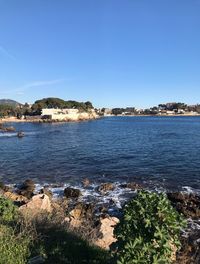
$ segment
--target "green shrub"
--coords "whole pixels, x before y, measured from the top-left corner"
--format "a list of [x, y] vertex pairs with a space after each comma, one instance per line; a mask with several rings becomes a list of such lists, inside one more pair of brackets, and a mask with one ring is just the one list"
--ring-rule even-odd
[[23, 221], [19, 216], [16, 208], [13, 204], [13, 202], [3, 197], [0, 197], [0, 264], [23, 264], [27, 263], [27, 259], [30, 255], [30, 251], [29, 249], [31, 245], [32, 239], [31, 229], [26, 227], [23, 222]]
[[118, 240], [118, 249], [116, 254], [117, 264], [130, 264], [134, 263], [141, 264], [166, 264], [172, 262], [172, 255], [175, 249], [179, 249], [180, 245], [179, 237], [181, 229], [185, 226], [185, 222], [183, 219], [175, 210], [171, 205], [165, 194], [158, 194], [145, 191], [140, 191], [135, 199], [126, 204], [123, 210], [123, 217], [115, 230], [115, 234]]
[[0, 227], [0, 264], [23, 264], [27, 263], [27, 260], [30, 255], [29, 247], [30, 247], [31, 240], [31, 236], [29, 236], [29, 234], [24, 231], [17, 232], [14, 228], [8, 226], [2, 225]]
[[0, 222], [10, 222], [14, 220], [15, 220], [17, 214], [16, 212], [16, 208], [13, 204], [13, 202], [3, 197], [0, 197]]

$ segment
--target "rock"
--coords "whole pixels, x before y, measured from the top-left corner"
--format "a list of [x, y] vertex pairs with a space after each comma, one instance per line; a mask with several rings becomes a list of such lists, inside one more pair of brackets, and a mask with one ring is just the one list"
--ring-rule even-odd
[[175, 264], [199, 264], [200, 262], [200, 229], [196, 229], [194, 230], [190, 230], [189, 234], [186, 236], [182, 236], [181, 239], [181, 244], [182, 246], [180, 251], [178, 252]]
[[12, 200], [14, 202], [18, 205], [20, 205], [24, 204], [28, 202], [28, 199], [25, 197], [21, 195], [11, 192], [7, 191], [9, 192], [4, 192], [3, 196], [8, 199]]
[[0, 189], [5, 192], [12, 192], [12, 187], [6, 185], [2, 182], [0, 182]]
[[95, 246], [96, 245], [104, 249], [109, 249], [110, 245], [115, 242], [117, 241], [114, 235], [113, 230], [114, 232], [114, 227], [119, 223], [119, 219], [115, 217], [107, 217], [103, 219], [100, 219], [99, 231], [101, 235], [95, 242]]
[[88, 221], [86, 222], [93, 220], [94, 209], [94, 205], [92, 204], [86, 204], [82, 202], [81, 202], [77, 204], [74, 209], [69, 212], [69, 217], [65, 218], [65, 221], [69, 222], [69, 224], [73, 227], [80, 227], [83, 222]]
[[189, 218], [196, 219], [200, 218], [200, 196], [190, 193], [190, 194], [178, 192], [173, 192], [175, 193], [169, 193], [167, 194], [168, 198], [172, 203], [172, 204], [180, 214], [181, 212], [185, 217]]
[[26, 204], [20, 207], [19, 209], [22, 213], [26, 214], [31, 214], [32, 216], [37, 214], [41, 212], [41, 211], [45, 211], [50, 213], [52, 210], [51, 202], [50, 201], [49, 197], [45, 194], [40, 194], [33, 196], [31, 200]]
[[43, 187], [39, 192], [39, 194], [45, 194], [50, 198], [54, 197], [53, 196], [53, 194], [47, 187]]
[[15, 130], [16, 129], [12, 126], [10, 127], [3, 127], [2, 131], [3, 130], [5, 132], [14, 132]]
[[94, 212], [94, 205], [92, 204], [88, 204], [81, 202], [77, 204], [74, 209], [70, 212], [70, 216], [74, 217], [72, 218], [81, 219], [88, 219], [92, 217]]
[[2, 189], [3, 190], [5, 186], [3, 182], [0, 182], [0, 189]]
[[144, 188], [141, 186], [141, 185], [134, 182], [130, 182], [130, 183], [121, 184], [120, 187], [123, 188], [128, 188], [132, 190], [136, 190]]
[[84, 178], [82, 182], [83, 186], [84, 188], [85, 186], [85, 188], [89, 186], [90, 184], [90, 180], [87, 178], [85, 178], [85, 180]]
[[68, 187], [64, 189], [64, 194], [66, 198], [77, 198], [81, 196], [81, 191], [78, 189], [73, 188], [69, 187]]
[[21, 186], [19, 188], [18, 193], [28, 198], [29, 199], [31, 199], [33, 197], [35, 188], [35, 183], [30, 179], [26, 179], [28, 180], [25, 180]]
[[111, 183], [104, 183], [100, 185], [97, 189], [99, 192], [103, 194], [109, 191], [113, 191], [115, 188], [115, 186]]

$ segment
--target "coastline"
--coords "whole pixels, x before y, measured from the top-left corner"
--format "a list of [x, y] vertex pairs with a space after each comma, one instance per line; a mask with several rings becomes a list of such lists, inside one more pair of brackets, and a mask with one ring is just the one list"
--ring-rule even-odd
[[[82, 180], [82, 187], [73, 187], [69, 185], [59, 186], [54, 186], [59, 195], [55, 197], [53, 194], [53, 189], [51, 185], [45, 186], [39, 186], [29, 179], [22, 183], [12, 187], [1, 184], [0, 189], [1, 195], [12, 202], [18, 207], [18, 211], [27, 219], [41, 219], [45, 212], [47, 216], [54, 215], [54, 218], [50, 218], [50, 225], [54, 224], [53, 219], [57, 218], [56, 227], [62, 223], [67, 224], [68, 230], [74, 232], [79, 231], [79, 234], [85, 233], [84, 238], [94, 245], [105, 250], [109, 250], [113, 243], [118, 242], [113, 232], [116, 226], [120, 221], [122, 216], [122, 207], [112, 208], [115, 203], [115, 198], [112, 192], [118, 187], [109, 182], [105, 183], [101, 183], [95, 188], [96, 192], [107, 200], [100, 204], [92, 195], [92, 200], [85, 200], [83, 197], [83, 192], [89, 192], [92, 183], [87, 179]], [[200, 211], [199, 213], [200, 196], [178, 191], [180, 192], [167, 192], [166, 197], [177, 212], [183, 215], [187, 225], [182, 231], [180, 236], [182, 247], [180, 251], [175, 251], [176, 255], [174, 264], [190, 263], [182, 260], [189, 260], [196, 258], [199, 247], [200, 221]], [[123, 188], [132, 193], [132, 196], [124, 202], [126, 202], [136, 198], [139, 192], [148, 191], [145, 186], [140, 185], [135, 182], [128, 182], [123, 184]], [[153, 191], [159, 195], [164, 192]]]
[[5, 123], [54, 123], [54, 122], [56, 123], [79, 122], [83, 121], [92, 120], [103, 118], [112, 117], [199, 117], [200, 115], [200, 114], [181, 114], [177, 115], [106, 115], [102, 116], [96, 115], [86, 117], [86, 116], [74, 118], [70, 118], [63, 120], [57, 120], [39, 119], [19, 119], [15, 117], [1, 118], [0, 120], [0, 124]]
[[103, 117], [193, 117], [200, 116], [200, 114], [175, 114], [171, 115], [173, 114], [167, 115], [168, 114], [163, 114], [161, 115], [106, 115]]
[[12, 117], [4, 118], [0, 119], [0, 124], [7, 123], [56, 123], [79, 122], [83, 121], [94, 120], [100, 118], [100, 116], [96, 115], [89, 115], [91, 114], [85, 115], [86, 114], [82, 115], [81, 115], [75, 118], [76, 117], [69, 117], [68, 119], [58, 120], [42, 119], [43, 118], [37, 119], [19, 119], [16, 117]]

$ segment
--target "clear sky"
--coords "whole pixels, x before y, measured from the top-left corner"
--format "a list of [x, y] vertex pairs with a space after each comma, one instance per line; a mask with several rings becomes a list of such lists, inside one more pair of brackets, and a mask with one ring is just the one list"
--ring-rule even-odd
[[200, 103], [200, 0], [0, 0], [0, 98], [8, 98], [23, 102], [31, 102], [41, 98], [50, 96], [83, 101], [91, 100], [96, 107], [122, 107], [126, 106], [147, 107], [170, 101], [182, 101], [188, 103]]

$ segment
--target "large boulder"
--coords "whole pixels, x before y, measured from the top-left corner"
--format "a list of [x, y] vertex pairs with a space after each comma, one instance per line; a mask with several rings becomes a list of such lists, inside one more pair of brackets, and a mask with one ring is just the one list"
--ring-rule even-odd
[[104, 194], [110, 191], [112, 191], [116, 188], [115, 187], [113, 183], [103, 183], [97, 188], [98, 192], [101, 192], [99, 193]]
[[119, 223], [119, 219], [115, 217], [112, 217], [108, 216], [108, 217], [100, 219], [99, 229], [100, 235], [98, 239], [94, 242], [95, 244], [96, 245], [104, 249], [109, 249], [111, 244], [117, 241], [117, 240], [114, 236], [114, 230], [115, 226]]
[[73, 188], [69, 187], [68, 187], [64, 189], [64, 194], [66, 198], [77, 198], [81, 196], [81, 191], [78, 189]]
[[34, 196], [33, 196], [31, 200], [26, 204], [20, 207], [19, 209], [22, 213], [26, 215], [26, 214], [29, 215], [33, 216], [41, 212], [48, 212], [48, 213], [52, 212], [52, 208], [50, 199], [49, 198], [46, 194], [39, 194]]
[[190, 193], [191, 194], [186, 193], [176, 192], [172, 193], [169, 193], [167, 194], [168, 198], [179, 213], [182, 213], [185, 217], [195, 219], [199, 219], [200, 217], [200, 196]]

